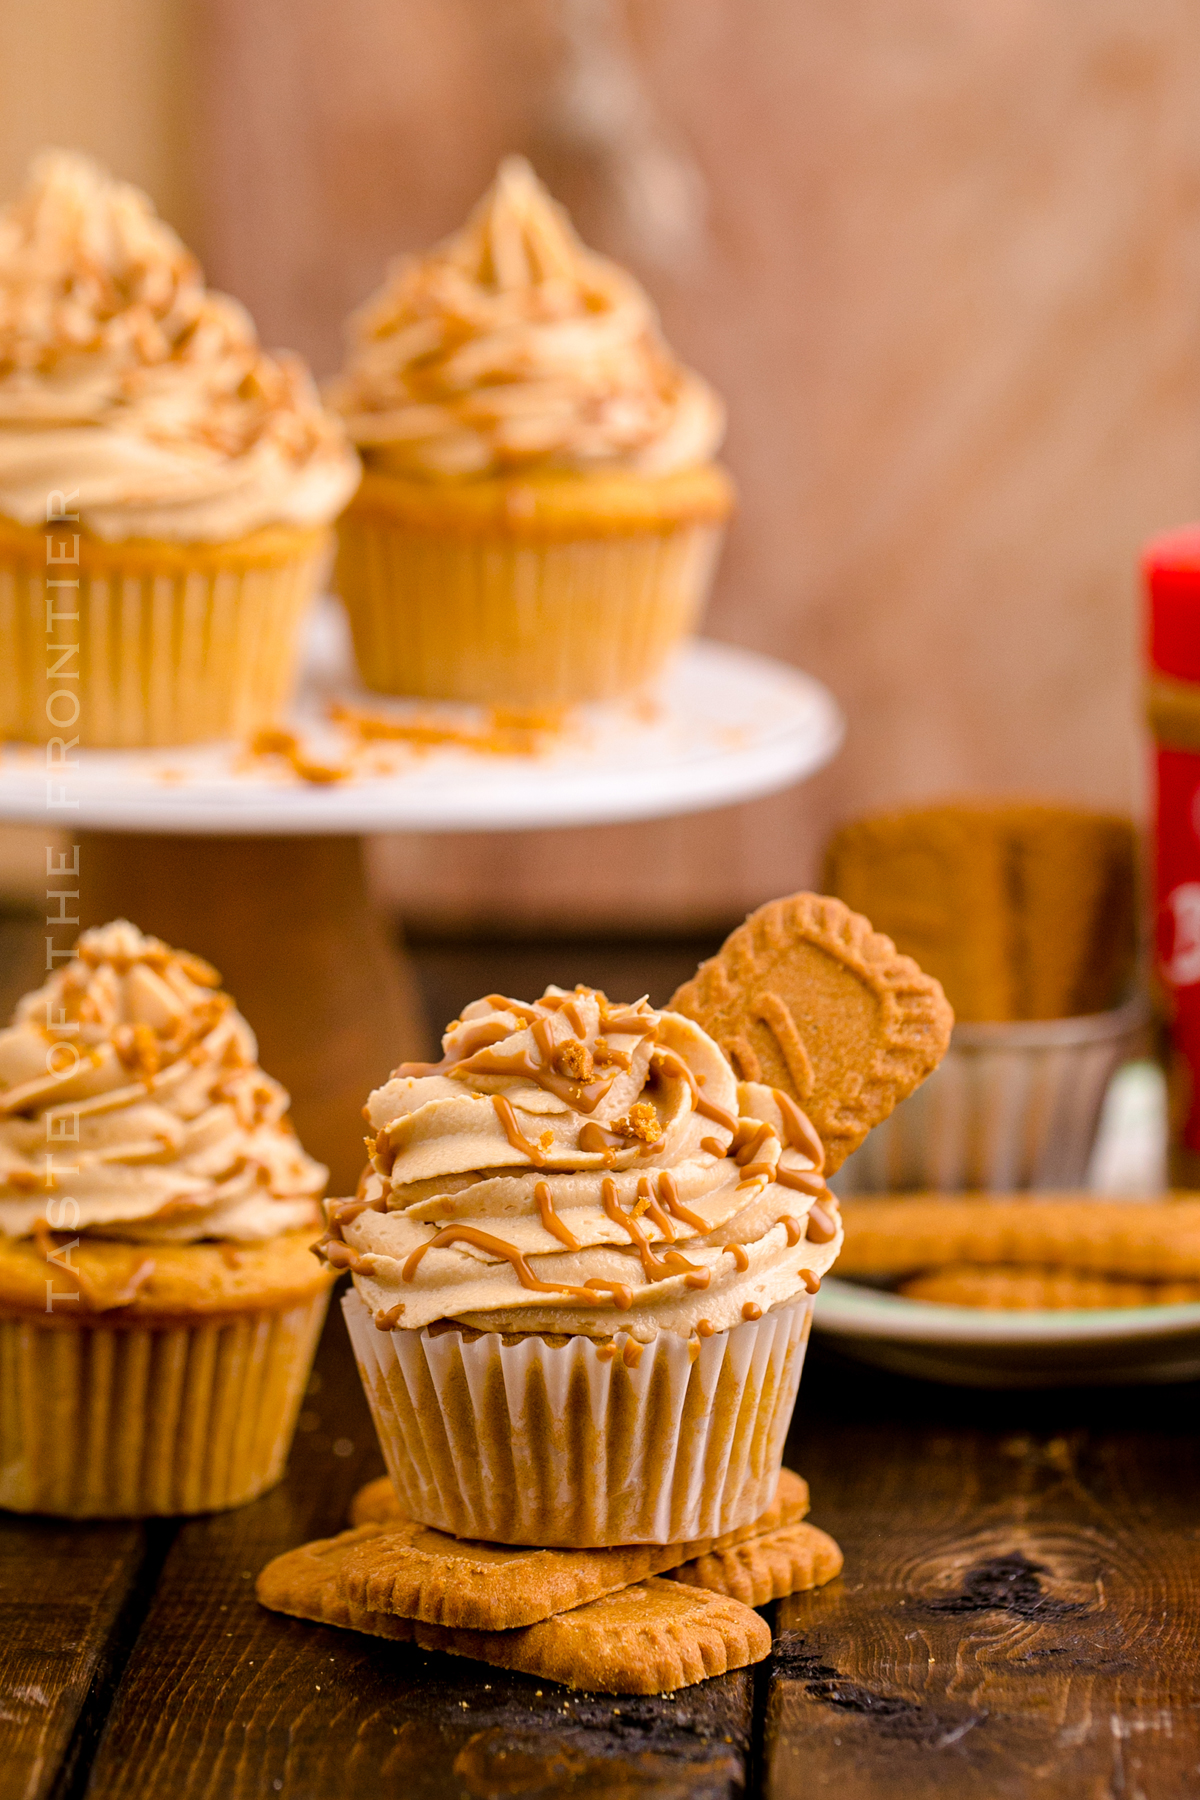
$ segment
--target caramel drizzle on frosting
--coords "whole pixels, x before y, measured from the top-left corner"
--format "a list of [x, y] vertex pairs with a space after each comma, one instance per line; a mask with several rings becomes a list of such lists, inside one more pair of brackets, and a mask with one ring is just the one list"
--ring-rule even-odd
[[527, 1047], [507, 1054], [489, 1046], [457, 1062], [450, 1071], [451, 1075], [478, 1074], [524, 1078], [566, 1102], [578, 1111], [592, 1112], [611, 1087], [617, 1072], [615, 1068], [600, 1080], [578, 1081], [559, 1073], [551, 1064], [560, 1046], [555, 1046], [549, 1032], [548, 1021], [539, 1018], [531, 1027], [538, 1054], [534, 1056]]
[[[493, 1018], [462, 1025], [457, 1050], [437, 1063], [402, 1063], [396, 1075], [478, 1073], [526, 1078], [583, 1111], [592, 1111], [612, 1083], [612, 1073], [598, 1080], [575, 1079], [552, 1065], [566, 1047], [587, 1051], [587, 1026], [578, 1001], [593, 990], [578, 989], [575, 994], [548, 995], [534, 1007], [494, 994], [486, 1002], [529, 1025], [536, 1049], [502, 1056], [492, 1047], [513, 1030]], [[730, 1157], [739, 1168], [739, 1189], [764, 1178], [814, 1199], [829, 1194], [823, 1175], [824, 1149], [815, 1127], [789, 1095], [772, 1089], [782, 1118], [785, 1147], [800, 1151], [814, 1166], [799, 1172], [779, 1163], [779, 1132], [768, 1122], [738, 1117], [703, 1097], [697, 1079], [681, 1056], [661, 1045], [652, 1054], [651, 1069], [682, 1077], [690, 1090], [694, 1111], [718, 1124], [732, 1139], [727, 1149], [716, 1137], [701, 1138], [701, 1148], [719, 1160]], [[681, 1201], [674, 1175], [664, 1169], [653, 1183], [649, 1176], [639, 1178], [636, 1205], [628, 1212], [622, 1207], [616, 1182], [609, 1176], [601, 1182], [602, 1210], [623, 1230], [639, 1257], [646, 1282], [654, 1284], [682, 1274], [686, 1287], [707, 1289], [713, 1274], [670, 1247], [656, 1251], [638, 1221], [645, 1214], [669, 1247], [677, 1242], [676, 1219], [706, 1239], [713, 1227]], [[446, 1226], [410, 1253], [402, 1268], [402, 1281], [412, 1282], [426, 1250], [465, 1242], [510, 1264], [523, 1286], [534, 1292], [626, 1309], [633, 1305], [630, 1285], [598, 1277], [581, 1285], [540, 1280], [519, 1248], [472, 1225]], [[610, 1011], [606, 997], [596, 992], [601, 1008], [600, 1026], [614, 1034], [657, 1038], [658, 1020], [637, 1008]], [[489, 1096], [509, 1143], [538, 1170], [547, 1164], [543, 1150], [526, 1136], [506, 1095]], [[807, 1235], [815, 1244], [831, 1241], [837, 1225], [820, 1205], [811, 1206], [804, 1222], [789, 1214], [779, 1218], [791, 1249]], [[580, 1242], [555, 1209], [551, 1186], [544, 1178], [533, 1185], [541, 1225], [569, 1251], [579, 1251]], [[600, 1153], [610, 1169], [627, 1138], [591, 1119], [580, 1127], [577, 1146], [586, 1153]], [[371, 1148], [376, 1166], [392, 1159], [403, 1141], [403, 1119]], [[334, 1232], [370, 1205], [360, 1197], [339, 1207], [333, 1217]], [[556, 1044], [550, 1028], [550, 1016], [561, 1011], [578, 1036]], [[629, 1066], [629, 1057], [611, 1050], [597, 1032], [600, 1065]], [[746, 1245], [736, 1241], [724, 1245], [740, 1275], [750, 1268]], [[325, 1253], [340, 1266], [358, 1267], [357, 1254], [335, 1242]], [[379, 1314], [380, 1329], [391, 1329], [403, 1305]], [[821, 1285], [812, 1270], [797, 1273], [811, 1295]], [[746, 1301], [741, 1311], [746, 1320], [762, 1317], [757, 1302]], [[711, 1335], [716, 1328], [706, 1319], [696, 1325], [698, 1339]], [[641, 1145], [639, 1154], [653, 1153], [661, 1142]]]
[[836, 1225], [822, 1206], [814, 1204], [807, 1213], [807, 1227], [806, 1234], [809, 1240], [818, 1244], [829, 1242], [836, 1236]]
[[[604, 1166], [610, 1168], [615, 1166], [617, 1152], [635, 1141], [609, 1129], [592, 1120], [587, 1120], [580, 1128], [577, 1139], [577, 1147], [586, 1154], [601, 1154], [604, 1160]], [[666, 1134], [662, 1134], [656, 1140], [638, 1142], [637, 1156], [653, 1156], [665, 1147]]]
[[687, 1207], [680, 1201], [674, 1176], [668, 1171], [662, 1171], [658, 1177], [658, 1197], [672, 1217], [690, 1226], [702, 1235], [707, 1235], [711, 1228], [707, 1220]]
[[[607, 1176], [602, 1183], [602, 1205], [607, 1216], [626, 1231], [639, 1254], [646, 1280], [652, 1282], [668, 1279], [675, 1274], [683, 1273], [687, 1287], [707, 1287], [711, 1279], [711, 1272], [687, 1261], [680, 1252], [669, 1249], [656, 1259], [651, 1246], [634, 1215], [624, 1211], [620, 1204], [615, 1180]], [[643, 1177], [639, 1183], [639, 1198], [651, 1199], [648, 1179]]]
[[534, 1184], [534, 1198], [538, 1206], [543, 1227], [570, 1251], [578, 1251], [581, 1247], [579, 1241], [565, 1224], [554, 1208], [552, 1193], [548, 1181], [542, 1180]]
[[373, 1257], [368, 1254], [363, 1255], [330, 1233], [318, 1246], [326, 1261], [333, 1267], [339, 1269], [349, 1269], [352, 1273], [374, 1274], [375, 1264]]
[[767, 1143], [778, 1138], [773, 1125], [751, 1119], [739, 1119], [730, 1153], [739, 1166], [756, 1164]]
[[816, 1170], [802, 1171], [792, 1170], [780, 1165], [775, 1169], [774, 1178], [779, 1185], [805, 1194], [811, 1197], [819, 1197], [828, 1191], [824, 1177]]
[[429, 1249], [447, 1247], [457, 1242], [466, 1242], [511, 1264], [523, 1287], [541, 1293], [563, 1294], [592, 1304], [603, 1304], [602, 1293], [608, 1291], [623, 1311], [632, 1306], [632, 1293], [626, 1285], [592, 1277], [582, 1286], [559, 1282], [544, 1282], [533, 1273], [524, 1254], [518, 1247], [467, 1224], [446, 1226], [410, 1253], [402, 1268], [402, 1281], [413, 1282], [421, 1259]]
[[[525, 1079], [571, 1105], [575, 1110], [591, 1113], [608, 1092], [626, 1059], [620, 1052], [601, 1063], [608, 1072], [582, 1080], [560, 1072], [554, 1065], [565, 1044], [555, 1044], [549, 1024], [555, 1012], [562, 1011], [576, 1034], [576, 1041], [591, 1063], [592, 1051], [587, 1044], [587, 1024], [581, 1012], [577, 995], [552, 995], [532, 1006], [498, 995], [489, 995], [486, 1003], [513, 1016], [531, 1029], [536, 1053], [526, 1047], [504, 1054], [494, 1046], [514, 1033], [507, 1024], [494, 1018], [468, 1022], [460, 1028], [460, 1042], [436, 1063], [409, 1062], [401, 1064], [393, 1073], [401, 1077], [492, 1075]], [[595, 993], [600, 1005], [600, 1025], [604, 1032], [643, 1039], [657, 1035], [657, 1018], [633, 1008], [610, 1013], [601, 994]]]
[[545, 1167], [546, 1158], [539, 1147], [535, 1145], [524, 1135], [516, 1118], [514, 1109], [505, 1095], [496, 1094], [491, 1097], [493, 1106], [511, 1146], [526, 1157], [535, 1168]]
[[701, 1093], [698, 1082], [687, 1064], [674, 1052], [664, 1047], [658, 1047], [652, 1058], [652, 1067], [656, 1064], [683, 1078], [691, 1090], [694, 1110], [702, 1116], [711, 1120], [732, 1134], [736, 1134], [740, 1122], [736, 1116], [718, 1105], [705, 1099]]
[[[512, 1035], [511, 1028], [505, 1023], [492, 1018], [473, 1021], [462, 1028], [461, 1037], [467, 1041], [435, 1062], [412, 1061], [401, 1063], [393, 1072], [394, 1077], [423, 1077], [452, 1074], [472, 1055], [490, 1045]], [[506, 1010], [517, 1011], [516, 1003], [504, 1001]]]
[[346, 1224], [352, 1222], [366, 1210], [385, 1211], [387, 1207], [386, 1197], [381, 1195], [373, 1199], [358, 1197], [341, 1201], [329, 1201], [327, 1207], [327, 1212], [330, 1223], [339, 1229]]
[[824, 1170], [825, 1156], [824, 1145], [812, 1122], [791, 1097], [781, 1090], [772, 1089], [774, 1099], [783, 1117], [787, 1146], [805, 1154], [818, 1172]]
[[611, 1168], [615, 1166], [617, 1150], [623, 1146], [624, 1140], [609, 1132], [596, 1121], [588, 1120], [580, 1128], [577, 1140], [579, 1149], [587, 1154], [599, 1154], [603, 1156], [605, 1166]]

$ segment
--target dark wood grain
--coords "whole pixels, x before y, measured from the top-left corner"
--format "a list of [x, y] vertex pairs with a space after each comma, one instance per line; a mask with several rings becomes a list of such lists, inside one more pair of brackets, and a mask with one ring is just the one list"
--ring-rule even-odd
[[123, 1617], [134, 1598], [147, 1550], [147, 1530], [136, 1524], [79, 1525], [1, 1515], [0, 1526], [0, 1800], [39, 1800], [53, 1791], [62, 1768], [73, 1760], [73, 1740], [89, 1702], [107, 1704], [106, 1683], [122, 1653]]
[[[814, 1520], [834, 1532], [846, 1551], [845, 1575], [823, 1592], [781, 1603], [771, 1664], [657, 1701], [573, 1696], [546, 1683], [264, 1613], [251, 1595], [255, 1572], [283, 1547], [341, 1528], [352, 1491], [382, 1467], [337, 1310], [333, 1311], [286, 1483], [250, 1508], [179, 1525], [68, 1527], [13, 1520], [0, 1531], [0, 1799], [95, 1800], [303, 1800], [586, 1795], [726, 1800], [744, 1789], [787, 1800], [836, 1791], [840, 1800], [1028, 1800], [1172, 1800], [1200, 1792], [1200, 1386], [1008, 1394], [954, 1390], [856, 1368], [814, 1345], [787, 1460], [812, 1482]], [[561, 972], [552, 945], [429, 952], [425, 987], [438, 1021], [491, 981], [527, 992]], [[607, 982], [623, 993], [670, 990], [657, 948], [617, 947]], [[571, 950], [572, 970], [605, 981], [604, 966]], [[154, 1543], [176, 1532], [159, 1574]]]
[[766, 1744], [771, 1800], [835, 1791], [848, 1800], [972, 1796], [1141, 1796], [1153, 1800], [1200, 1792], [1200, 1450], [1194, 1431], [1199, 1396], [1195, 1387], [1073, 1396], [949, 1396], [935, 1388], [846, 1372], [829, 1363], [812, 1371], [819, 1418], [802, 1423], [796, 1454], [813, 1487], [815, 1520], [835, 1530], [847, 1556], [845, 1576], [826, 1591], [782, 1602], [770, 1680]]
[[169, 1794], [172, 1800], [336, 1800], [368, 1790], [374, 1800], [439, 1800], [455, 1795], [652, 1794], [659, 1800], [721, 1800], [742, 1790], [752, 1722], [753, 1675], [741, 1672], [661, 1700], [571, 1695], [553, 1684], [267, 1613], [253, 1598], [253, 1577], [268, 1559], [296, 1543], [342, 1529], [353, 1490], [382, 1467], [336, 1307], [317, 1362], [318, 1388], [306, 1404], [287, 1479], [281, 1487], [248, 1508], [183, 1525], [168, 1557], [139, 1642], [130, 1659], [87, 1787], [88, 1800], [135, 1800]]

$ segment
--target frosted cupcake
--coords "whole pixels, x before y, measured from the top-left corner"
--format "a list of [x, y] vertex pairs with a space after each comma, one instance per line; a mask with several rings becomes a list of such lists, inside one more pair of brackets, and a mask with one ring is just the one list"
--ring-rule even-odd
[[280, 1477], [327, 1303], [330, 1276], [312, 1256], [326, 1171], [303, 1152], [288, 1121], [286, 1092], [257, 1066], [254, 1037], [209, 967], [120, 922], [82, 935], [73, 960], [20, 1003], [0, 1050], [0, 1508], [83, 1517], [170, 1514], [238, 1505]]
[[471, 1004], [447, 1030], [440, 1064], [403, 1066], [368, 1101], [370, 1163], [355, 1199], [328, 1203], [327, 1258], [355, 1273], [345, 1312], [390, 1475], [406, 1514], [461, 1536], [548, 1545], [671, 1542], [717, 1535], [755, 1519], [772, 1500], [807, 1341], [813, 1293], [841, 1247], [840, 1217], [822, 1178], [822, 1142], [790, 1096], [758, 1083], [739, 1083], [721, 1050], [699, 1026], [675, 1013], [610, 1003], [599, 991], [550, 989], [534, 1006], [496, 996]]
[[205, 288], [199, 266], [144, 196], [79, 156], [51, 151], [36, 161], [24, 196], [0, 212], [0, 627], [7, 652], [0, 666], [0, 737], [35, 740], [77, 737], [84, 745], [180, 744], [247, 733], [277, 717], [293, 685], [299, 627], [328, 554], [331, 522], [357, 484], [359, 466], [338, 422], [322, 409], [308, 373], [296, 357], [266, 355], [242, 306]]
[[381, 290], [350, 322], [348, 362], [327, 396], [342, 413], [367, 465], [363, 486], [340, 524], [337, 581], [350, 616], [359, 664], [367, 685], [383, 691], [532, 706], [611, 698], [652, 683], [703, 610], [731, 498], [729, 479], [713, 460], [723, 435], [723, 408], [705, 382], [676, 362], [662, 341], [651, 302], [629, 273], [585, 248], [524, 159], [512, 157], [461, 232], [421, 258], [398, 261]]

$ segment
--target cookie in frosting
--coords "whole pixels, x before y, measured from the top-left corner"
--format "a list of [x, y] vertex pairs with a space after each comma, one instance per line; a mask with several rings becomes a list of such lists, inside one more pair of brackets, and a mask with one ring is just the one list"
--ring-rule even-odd
[[672, 1005], [712, 1033], [737, 1069], [749, 1082], [770, 1081], [805, 1108], [820, 1134], [827, 1169], [833, 1173], [874, 1127], [933, 1071], [948, 1047], [954, 1015], [939, 983], [837, 898], [801, 892], [758, 908], [673, 996]]

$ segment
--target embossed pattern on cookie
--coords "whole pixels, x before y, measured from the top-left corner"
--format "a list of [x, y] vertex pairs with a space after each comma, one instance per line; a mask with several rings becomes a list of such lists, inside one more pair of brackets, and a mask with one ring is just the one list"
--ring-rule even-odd
[[613, 1693], [648, 1694], [668, 1692], [762, 1660], [771, 1650], [771, 1630], [756, 1613], [735, 1599], [659, 1578], [653, 1578], [520, 1630], [497, 1632], [457, 1631], [416, 1623], [416, 1640], [423, 1648], [438, 1649], [554, 1680], [569, 1688]]
[[379, 1535], [383, 1527], [371, 1522], [330, 1538], [311, 1541], [273, 1559], [258, 1576], [255, 1592], [259, 1602], [270, 1609], [316, 1622], [363, 1631], [401, 1641], [413, 1641], [413, 1621], [392, 1615], [364, 1616], [363, 1610], [349, 1600], [341, 1587], [341, 1571], [346, 1557], [353, 1548]]
[[939, 984], [839, 900], [801, 892], [758, 908], [673, 996], [669, 1007], [695, 1020], [720, 1044], [742, 1080], [764, 1082], [792, 1094], [803, 1106], [825, 1145], [827, 1172], [834, 1172], [876, 1124], [933, 1071], [948, 1046], [954, 1016]]
[[736, 1599], [654, 1577], [526, 1627], [504, 1630], [473, 1630], [443, 1626], [358, 1607], [339, 1591], [338, 1572], [356, 1534], [344, 1533], [340, 1539], [321, 1540], [275, 1559], [259, 1578], [256, 1591], [262, 1604], [290, 1615], [341, 1626], [553, 1680], [571, 1688], [625, 1694], [665, 1693], [761, 1660], [770, 1652], [771, 1634], [763, 1619]]
[[900, 1285], [899, 1294], [915, 1300], [989, 1310], [1069, 1310], [1122, 1309], [1161, 1305], [1194, 1304], [1200, 1301], [1200, 1281], [1140, 1281], [1060, 1267], [1003, 1265], [988, 1267], [966, 1264], [954, 1264], [933, 1269]]
[[670, 1579], [726, 1595], [754, 1608], [774, 1600], [824, 1585], [841, 1572], [844, 1556], [834, 1540], [814, 1525], [805, 1522], [785, 1526], [726, 1549], [710, 1552], [672, 1570]]
[[842, 1203], [846, 1234], [838, 1271], [844, 1278], [901, 1279], [951, 1264], [1050, 1266], [1144, 1281], [1200, 1281], [1200, 1199], [1189, 1196], [1165, 1199], [1110, 1199], [1096, 1195], [1012, 1196], [918, 1194], [913, 1196], [855, 1198]]
[[[404, 1518], [396, 1508], [368, 1529], [343, 1533], [347, 1549], [339, 1564], [339, 1579], [345, 1598], [362, 1611], [390, 1613], [450, 1627], [479, 1630], [513, 1629], [531, 1624], [695, 1559], [710, 1549], [721, 1549], [801, 1521], [809, 1506], [807, 1483], [794, 1472], [783, 1470], [774, 1503], [757, 1520], [716, 1540], [668, 1546], [639, 1545], [605, 1549], [549, 1549], [485, 1544], [461, 1540]], [[372, 1503], [382, 1509], [389, 1495], [372, 1483]]]

